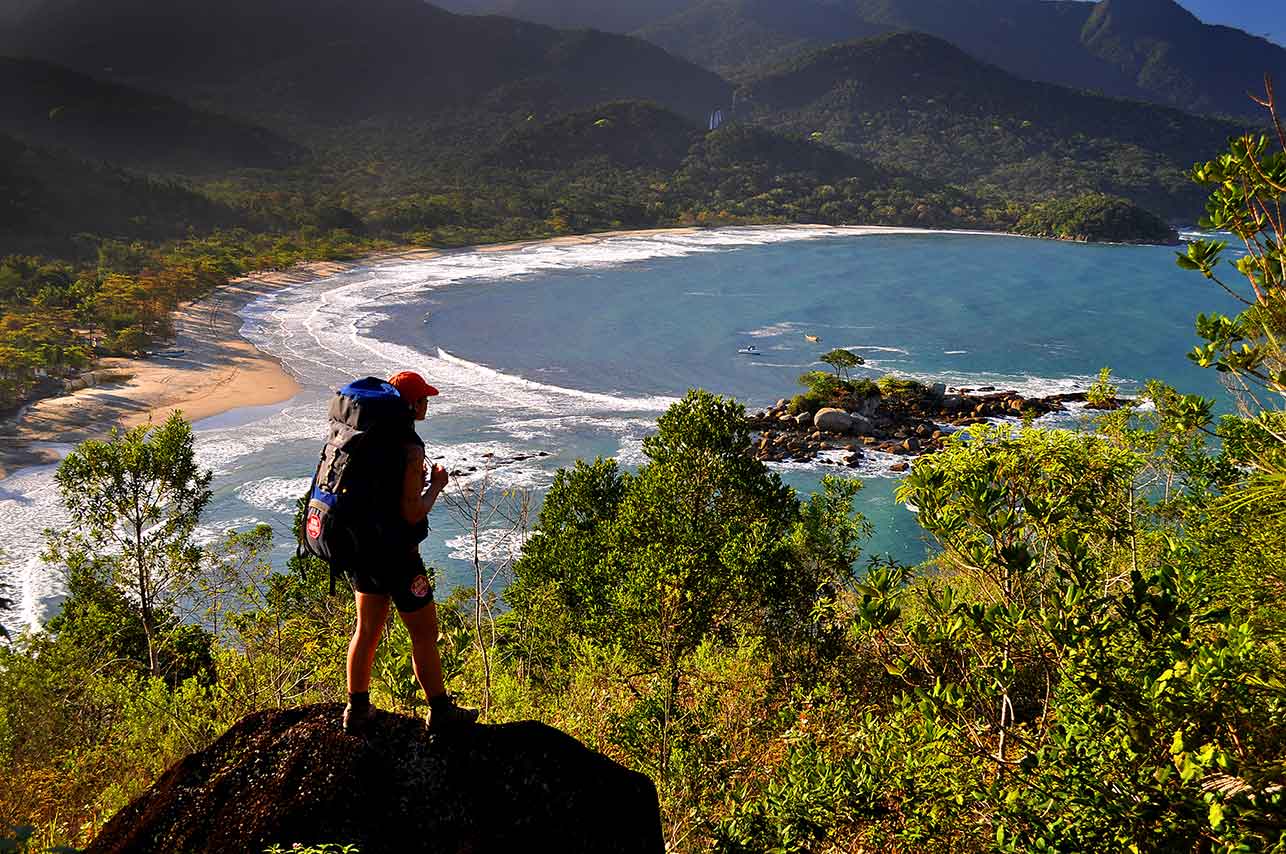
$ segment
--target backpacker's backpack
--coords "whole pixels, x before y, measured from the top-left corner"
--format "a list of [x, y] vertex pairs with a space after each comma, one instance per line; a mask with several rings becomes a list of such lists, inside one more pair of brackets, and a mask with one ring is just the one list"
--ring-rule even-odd
[[308, 493], [300, 549], [329, 563], [333, 593], [335, 575], [362, 562], [378, 561], [392, 543], [405, 537], [407, 526], [399, 514], [405, 443], [421, 443], [413, 427], [413, 413], [395, 387], [379, 378], [369, 377], [351, 383], [338, 391], [329, 409], [329, 433]]

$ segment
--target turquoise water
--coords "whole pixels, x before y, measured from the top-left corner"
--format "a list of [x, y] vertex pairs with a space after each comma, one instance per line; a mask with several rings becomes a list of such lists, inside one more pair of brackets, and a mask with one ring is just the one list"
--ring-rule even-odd
[[[1198, 276], [1180, 272], [1168, 248], [1077, 245], [999, 236], [876, 233], [768, 228], [622, 237], [581, 245], [541, 245], [499, 253], [461, 252], [430, 260], [384, 263], [279, 292], [248, 309], [245, 335], [284, 362], [305, 390], [286, 406], [233, 413], [198, 424], [199, 454], [217, 474], [204, 537], [264, 520], [280, 531], [277, 563], [289, 555], [289, 512], [307, 484], [324, 431], [324, 409], [331, 390], [354, 376], [417, 369], [442, 390], [420, 430], [433, 457], [464, 473], [459, 483], [525, 491], [537, 502], [556, 469], [582, 458], [613, 456], [630, 466], [642, 463], [641, 442], [665, 407], [691, 387], [703, 387], [759, 408], [796, 392], [795, 379], [830, 347], [852, 347], [866, 358], [869, 376], [891, 371], [957, 386], [1014, 388], [1033, 395], [1085, 389], [1100, 368], [1111, 365], [1127, 393], [1152, 376], [1188, 391], [1220, 396], [1215, 378], [1186, 361], [1198, 311], [1231, 310], [1227, 299]], [[4, 573], [18, 585], [24, 615], [33, 620], [57, 605], [62, 587], [58, 578], [35, 558], [39, 528], [59, 521], [49, 468], [26, 470], [0, 483], [0, 543], [11, 559]], [[868, 483], [858, 503], [878, 529], [868, 551], [916, 561], [927, 549], [913, 515], [890, 500], [895, 483], [886, 460], [875, 458], [858, 472]], [[435, 511], [425, 557], [439, 567], [441, 589], [472, 579], [469, 534], [445, 507]], [[788, 483], [807, 493], [834, 466], [788, 464], [777, 468]], [[494, 557], [514, 550], [493, 521], [483, 538], [483, 554]], [[753, 343], [757, 356], [736, 352]]]
[[[378, 327], [376, 334], [432, 352], [436, 347], [499, 370], [575, 388], [625, 395], [676, 394], [694, 385], [733, 395], [756, 405], [793, 393], [796, 376], [831, 346], [854, 347], [868, 359], [872, 372], [901, 371], [977, 385], [983, 379], [1053, 388], [1085, 380], [1107, 364], [1128, 379], [1160, 376], [1206, 393], [1216, 390], [1211, 377], [1187, 363], [1194, 312], [1219, 299], [1202, 278], [1176, 270], [1171, 249], [1155, 247], [1085, 246], [1002, 237], [901, 235], [826, 239], [752, 247], [726, 253], [649, 260], [610, 270], [566, 270], [531, 280], [468, 283], [436, 292]], [[738, 355], [736, 350], [754, 343], [761, 357]], [[804, 341], [804, 333], [819, 335], [820, 346]], [[433, 312], [426, 325], [420, 307]]]

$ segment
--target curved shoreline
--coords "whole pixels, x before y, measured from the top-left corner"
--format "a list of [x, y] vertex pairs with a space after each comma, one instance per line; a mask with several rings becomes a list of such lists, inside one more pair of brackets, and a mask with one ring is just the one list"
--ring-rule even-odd
[[417, 247], [372, 253], [346, 262], [307, 262], [282, 271], [259, 271], [231, 281], [201, 299], [182, 305], [174, 314], [175, 338], [161, 354], [146, 358], [104, 358], [94, 365], [96, 371], [128, 379], [36, 400], [14, 416], [0, 422], [0, 482], [20, 469], [55, 463], [61, 456], [58, 447], [108, 435], [110, 430], [160, 422], [178, 409], [192, 422], [247, 407], [277, 404], [293, 398], [302, 388], [277, 359], [262, 352], [239, 334], [243, 323], [239, 310], [256, 299], [289, 286], [332, 276], [381, 262], [426, 260], [446, 254], [519, 251], [538, 246], [577, 246], [618, 238], [681, 235], [728, 229], [750, 229], [805, 232], [825, 230], [858, 236], [888, 234], [923, 235], [934, 234], [1021, 237], [997, 232], [939, 230], [881, 226], [832, 226], [817, 224], [775, 224], [756, 226], [685, 227], [623, 230], [440, 250]]

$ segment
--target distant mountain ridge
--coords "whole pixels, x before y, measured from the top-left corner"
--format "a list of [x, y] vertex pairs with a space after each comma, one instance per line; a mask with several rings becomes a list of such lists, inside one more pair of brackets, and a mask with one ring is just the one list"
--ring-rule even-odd
[[[812, 18], [766, 0], [702, 0], [759, 27], [758, 71], [744, 75], [739, 86], [639, 38], [587, 29], [561, 30], [500, 16], [456, 14], [417, 0], [174, 0], [39, 0], [38, 10], [0, 32], [0, 48], [33, 56], [0, 61], [0, 126], [35, 147], [57, 145], [75, 156], [194, 182], [152, 208], [175, 207], [174, 222], [250, 221], [271, 229], [283, 224], [407, 235], [418, 241], [466, 241], [476, 234], [527, 234], [536, 222], [555, 233], [653, 224], [752, 221], [870, 222], [932, 226], [1009, 228], [1035, 202], [1097, 194], [1122, 198], [1173, 220], [1195, 220], [1204, 195], [1184, 174], [1194, 161], [1216, 153], [1242, 125], [1021, 79], [933, 36], [901, 32], [799, 55], [794, 50], [848, 28], [870, 28], [851, 0], [799, 0], [824, 12]], [[36, 192], [17, 171], [8, 177], [31, 203], [8, 220], [46, 224], [76, 246], [76, 232], [162, 234], [152, 213], [131, 213], [111, 185], [137, 186], [145, 195], [161, 187], [109, 168], [85, 179], [104, 187], [96, 223], [69, 209], [66, 182], [44, 182], [55, 194]], [[955, 12], [988, 29], [980, 10], [994, 3], [1029, 12], [1031, 0], [960, 0]], [[907, 0], [860, 0], [887, 21], [904, 12]], [[44, 177], [58, 176], [50, 156], [22, 154]], [[1099, 33], [1126, 33], [1137, 21], [1111, 18]], [[788, 26], [800, 37], [789, 45], [774, 44], [773, 31]], [[715, 108], [729, 120], [718, 132], [706, 130]], [[1063, 16], [1077, 10], [1058, 2], [1047, 5]], [[614, 1], [602, 10], [625, 14], [628, 6]], [[202, 211], [201, 191], [220, 201]]]
[[[1245, 96], [1246, 90], [1261, 91], [1265, 71], [1286, 81], [1286, 48], [1234, 28], [1204, 24], [1173, 0], [1099, 0], [1093, 3], [1070, 0], [793, 0], [789, 4], [764, 0], [687, 0], [683, 8], [673, 9], [673, 1], [663, 4], [633, 32], [679, 55], [738, 76], [747, 69], [783, 59], [785, 53], [897, 31], [925, 32], [955, 44], [975, 56], [1025, 78], [1171, 105], [1194, 112], [1255, 115], [1257, 108]], [[559, 19], [560, 25], [609, 26], [612, 19], [582, 9], [580, 0], [441, 0], [447, 6], [476, 12], [504, 7], [506, 14], [534, 20]]]
[[628, 33], [641, 28], [658, 19], [684, 11], [692, 0], [449, 0], [436, 4], [452, 11], [467, 14], [493, 14], [514, 17], [558, 28], [591, 28], [614, 32]]
[[266, 121], [308, 121], [321, 124], [386, 116], [409, 117], [476, 109], [489, 112], [578, 108], [617, 98], [655, 98], [669, 108], [695, 119], [726, 100], [731, 89], [719, 76], [635, 38], [611, 33], [567, 32], [513, 19], [456, 15], [418, 0], [226, 0], [215, 4], [197, 0], [46, 0], [14, 26], [0, 30], [0, 53], [58, 63], [86, 73]]
[[1229, 137], [1245, 130], [1240, 124], [1199, 117], [1173, 109], [1083, 93], [1050, 84], [1027, 81], [976, 60], [951, 44], [923, 34], [898, 34], [824, 48], [749, 81], [741, 91], [745, 113], [777, 130], [806, 134], [890, 168], [899, 168], [1002, 198], [1036, 201], [1051, 194], [1070, 195], [1094, 192], [1126, 197], [1165, 216], [1194, 222], [1205, 196], [1184, 174], [1192, 163], [1223, 147]]

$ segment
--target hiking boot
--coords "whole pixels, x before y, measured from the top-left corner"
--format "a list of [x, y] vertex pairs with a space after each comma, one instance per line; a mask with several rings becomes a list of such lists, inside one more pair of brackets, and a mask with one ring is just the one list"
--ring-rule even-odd
[[361, 735], [374, 718], [376, 710], [373, 705], [355, 706], [351, 702], [344, 708], [342, 724], [343, 730], [346, 734], [355, 735]]
[[430, 708], [426, 722], [428, 729], [432, 732], [439, 732], [450, 729], [472, 725], [479, 719], [479, 710], [460, 707], [456, 705], [453, 698], [448, 695], [440, 699], [430, 702]]

